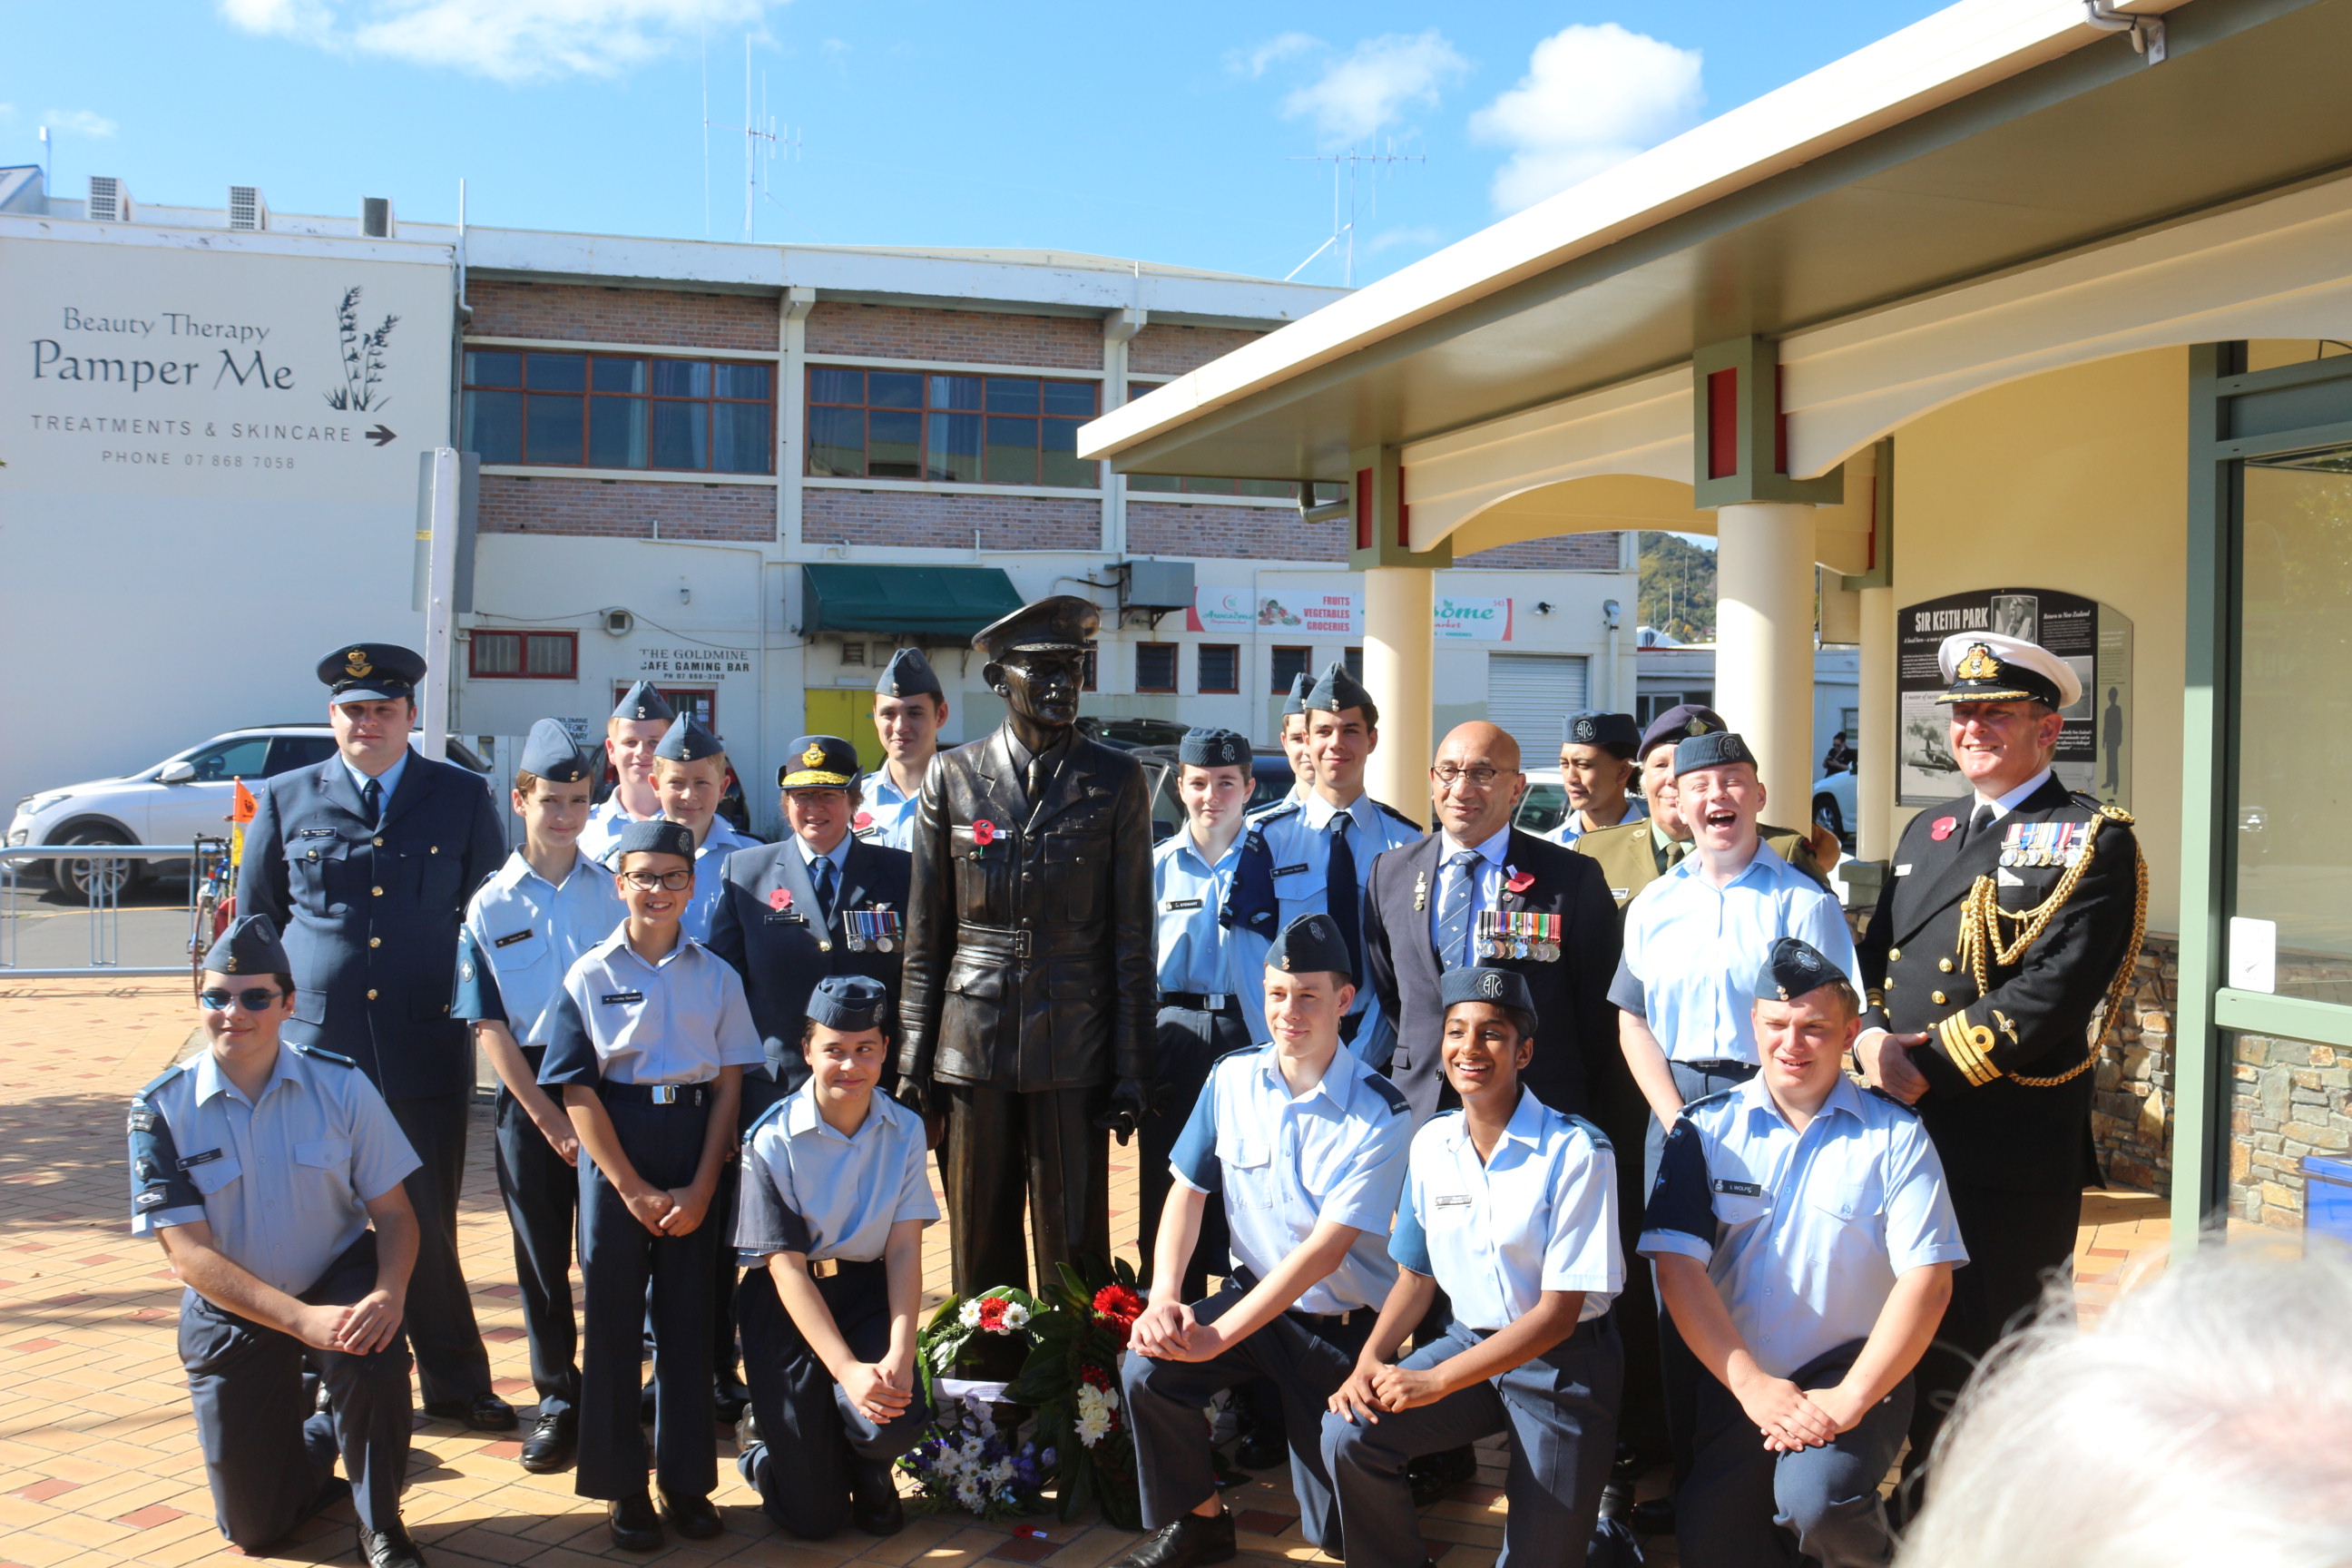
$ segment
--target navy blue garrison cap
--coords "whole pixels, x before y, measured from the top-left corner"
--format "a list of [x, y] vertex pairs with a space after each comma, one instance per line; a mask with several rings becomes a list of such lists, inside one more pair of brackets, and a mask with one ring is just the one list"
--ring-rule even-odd
[[1209, 726], [1197, 726], [1187, 731], [1179, 744], [1179, 763], [1207, 767], [1223, 766], [1250, 767], [1252, 758], [1251, 747], [1245, 737], [1231, 730]]
[[269, 916], [256, 914], [238, 919], [216, 941], [204, 957], [204, 969], [226, 974], [248, 975], [274, 973], [291, 974], [292, 966], [281, 943], [276, 925]]
[[724, 753], [724, 743], [693, 713], [676, 716], [656, 748], [655, 756], [678, 762], [692, 762]]
[[696, 858], [696, 848], [691, 830], [684, 825], [662, 817], [632, 822], [623, 828], [613, 848], [605, 858], [605, 863], [618, 869], [629, 853], [650, 852], [678, 857], [691, 864]]
[[1743, 763], [1757, 766], [1757, 760], [1742, 738], [1734, 731], [1713, 731], [1681, 741], [1675, 751], [1674, 774], [1676, 778], [1694, 771]]
[[1801, 996], [1817, 988], [1846, 978], [1843, 973], [1815, 947], [1800, 938], [1785, 936], [1777, 940], [1769, 950], [1754, 991], [1759, 1000], [1786, 1001]]
[[648, 681], [639, 680], [629, 688], [612, 712], [610, 717], [631, 721], [650, 721], [667, 723], [677, 718], [676, 709]]
[[1643, 759], [1659, 744], [1676, 743], [1685, 739], [1729, 728], [1722, 717], [1711, 709], [1693, 704], [1680, 704], [1659, 713], [1641, 737], [1639, 752]]
[[1367, 689], [1349, 672], [1344, 662], [1335, 660], [1326, 669], [1303, 701], [1303, 710], [1339, 712], [1350, 709], [1362, 709], [1368, 723], [1377, 725], [1378, 710]]
[[1607, 746], [1616, 744], [1637, 749], [1641, 739], [1641, 731], [1631, 714], [1586, 710], [1569, 716], [1563, 722], [1563, 743]]
[[1446, 972], [1441, 981], [1441, 1005], [1447, 1009], [1461, 1003], [1480, 1002], [1531, 1013], [1536, 1011], [1526, 978], [1517, 972], [1496, 968], [1464, 966]]
[[888, 1013], [888, 996], [886, 987], [877, 980], [857, 974], [835, 974], [820, 979], [811, 997], [806, 1016], [811, 1022], [845, 1033], [886, 1027]]
[[345, 646], [321, 658], [315, 668], [319, 679], [329, 687], [334, 702], [413, 699], [416, 684], [424, 679], [427, 667], [424, 657], [408, 648], [390, 644], [359, 643]]
[[1298, 916], [1278, 935], [1266, 954], [1265, 967], [1294, 973], [1332, 972], [1352, 984], [1354, 977], [1348, 950], [1334, 921], [1328, 914], [1310, 913]]
[[885, 668], [875, 687], [876, 695], [898, 698], [927, 694], [944, 700], [944, 692], [938, 677], [923, 652], [919, 648], [908, 647], [898, 650]]
[[556, 719], [542, 719], [535, 723], [529, 733], [517, 763], [517, 770], [552, 783], [568, 784], [585, 782], [593, 776], [593, 767], [590, 758], [581, 751], [569, 730]]
[[778, 769], [778, 786], [782, 789], [816, 788], [845, 788], [856, 782], [859, 771], [856, 749], [844, 738], [827, 735], [804, 735], [793, 741], [785, 761]]
[[1305, 671], [1295, 676], [1282, 710], [1283, 717], [1303, 714], [1307, 698], [1315, 684], [1313, 676]]

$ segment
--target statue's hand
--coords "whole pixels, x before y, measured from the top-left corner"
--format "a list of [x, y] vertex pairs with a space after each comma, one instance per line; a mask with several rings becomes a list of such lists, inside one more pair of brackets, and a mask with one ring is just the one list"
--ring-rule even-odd
[[1123, 1147], [1139, 1129], [1140, 1121], [1148, 1111], [1150, 1098], [1148, 1088], [1139, 1079], [1121, 1078], [1114, 1085], [1107, 1109], [1094, 1120], [1096, 1125], [1113, 1133]]

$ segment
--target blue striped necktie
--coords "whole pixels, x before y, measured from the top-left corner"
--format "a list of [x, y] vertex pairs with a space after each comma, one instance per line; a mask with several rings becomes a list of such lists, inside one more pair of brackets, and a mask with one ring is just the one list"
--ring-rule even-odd
[[1475, 849], [1462, 849], [1448, 858], [1441, 876], [1438, 909], [1438, 950], [1443, 968], [1449, 971], [1463, 965], [1473, 903], [1470, 867], [1480, 858]]

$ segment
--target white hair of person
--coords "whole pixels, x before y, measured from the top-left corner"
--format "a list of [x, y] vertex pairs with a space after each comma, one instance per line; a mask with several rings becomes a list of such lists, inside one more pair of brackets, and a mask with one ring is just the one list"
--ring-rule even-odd
[[2091, 1330], [2076, 1328], [2072, 1300], [2048, 1299], [2034, 1324], [1998, 1346], [1963, 1393], [1932, 1457], [1926, 1505], [1903, 1543], [1897, 1568], [2340, 1568], [2352, 1563], [2352, 1256], [2315, 1237], [2305, 1258], [2258, 1241], [2210, 1247], [2124, 1295]]

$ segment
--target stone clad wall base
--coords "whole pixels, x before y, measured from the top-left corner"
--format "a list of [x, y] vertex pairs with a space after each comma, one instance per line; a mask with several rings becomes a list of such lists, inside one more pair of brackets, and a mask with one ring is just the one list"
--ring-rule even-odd
[[[2343, 1157], [2352, 1152], [2352, 1053], [2326, 1045], [2241, 1033], [2229, 1039], [2232, 1076], [2230, 1208], [2231, 1217], [2280, 1229], [2302, 1230], [2307, 1211], [2302, 1160], [2308, 1155]], [[2280, 979], [2307, 995], [2313, 982], [2352, 983], [2352, 963], [2281, 956]]]

